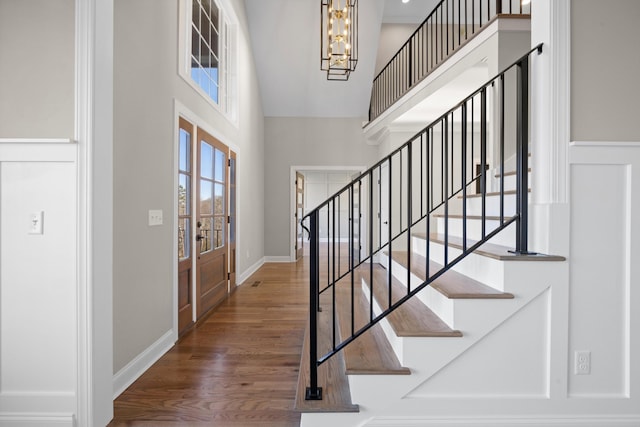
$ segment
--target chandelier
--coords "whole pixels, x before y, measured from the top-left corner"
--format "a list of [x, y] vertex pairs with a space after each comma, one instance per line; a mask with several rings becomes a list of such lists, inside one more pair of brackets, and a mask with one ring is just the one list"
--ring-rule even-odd
[[327, 80], [348, 80], [350, 73], [355, 70], [357, 62], [357, 28], [358, 24], [357, 9], [357, 0], [321, 0], [321, 69], [327, 72]]

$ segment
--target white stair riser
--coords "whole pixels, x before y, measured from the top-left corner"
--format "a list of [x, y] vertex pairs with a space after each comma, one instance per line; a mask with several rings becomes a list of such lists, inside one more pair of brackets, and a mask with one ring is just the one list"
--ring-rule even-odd
[[[500, 216], [500, 195], [492, 195], [485, 198], [485, 205], [486, 215], [493, 216]], [[471, 215], [480, 216], [482, 213], [482, 197], [473, 197], [467, 199], [467, 215]], [[504, 216], [513, 216], [516, 211], [516, 196], [513, 194], [508, 194], [504, 196]]]
[[[515, 247], [515, 224], [512, 224], [491, 239], [490, 241], [495, 244], [511, 247]], [[481, 240], [482, 236], [482, 221], [479, 219], [471, 219], [467, 218], [467, 238], [476, 241]], [[454, 236], [462, 238], [463, 234], [463, 222], [462, 218], [449, 218], [448, 225], [448, 232], [450, 236]], [[494, 230], [499, 226], [499, 221], [493, 220], [486, 220], [485, 225], [485, 233], [488, 234]], [[437, 232], [441, 234], [445, 234], [445, 223], [444, 218], [440, 217], [437, 220]]]
[[[504, 177], [504, 186], [505, 190], [515, 190], [517, 187], [517, 176], [514, 174], [509, 174]], [[495, 177], [494, 175], [491, 185], [492, 191], [498, 191], [500, 186], [500, 177]], [[528, 173], [528, 183], [530, 184], [532, 181], [531, 170]]]
[[[504, 292], [504, 261], [502, 261], [472, 253], [453, 266], [453, 270], [494, 288]], [[436, 242], [430, 242], [430, 258], [434, 261], [440, 264], [444, 264], [444, 245]], [[413, 252], [426, 257], [426, 241], [419, 237], [413, 236], [412, 243]], [[461, 250], [453, 247], [449, 247], [448, 260], [452, 260], [459, 256], [462, 252]]]
[[[449, 299], [440, 292], [429, 286], [417, 294], [417, 297], [451, 328], [455, 328], [455, 300]], [[392, 274], [403, 286], [407, 287], [407, 269], [395, 261], [392, 261]], [[424, 282], [412, 273], [411, 276], [411, 285], [413, 289]]]

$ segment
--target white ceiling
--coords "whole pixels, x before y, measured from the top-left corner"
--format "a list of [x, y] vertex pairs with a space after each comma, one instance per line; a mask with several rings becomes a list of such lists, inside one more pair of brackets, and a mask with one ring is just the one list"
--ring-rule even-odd
[[351, 74], [348, 81], [327, 81], [325, 72], [320, 70], [320, 0], [245, 0], [252, 46], [257, 69], [265, 116], [306, 117], [367, 117], [381, 26], [382, 22], [395, 23], [421, 23], [439, 0], [413, 0], [405, 4], [400, 0], [359, 0], [359, 56], [356, 71]]

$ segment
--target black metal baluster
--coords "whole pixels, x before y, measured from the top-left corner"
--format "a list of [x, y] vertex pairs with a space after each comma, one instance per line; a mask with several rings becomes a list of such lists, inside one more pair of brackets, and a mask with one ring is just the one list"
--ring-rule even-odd
[[430, 235], [430, 230], [431, 212], [433, 204], [432, 199], [432, 194], [433, 190], [432, 183], [433, 172], [432, 161], [432, 138], [430, 138], [430, 132], [432, 132], [432, 128], [428, 128], [426, 132], [426, 165], [428, 166], [429, 170], [426, 176], [427, 181], [426, 186], [428, 194], [427, 195], [427, 206], [426, 229], [425, 267], [426, 275], [426, 280], [429, 280]]
[[463, 252], [466, 252], [467, 248], [467, 189], [466, 179], [467, 165], [467, 101], [463, 101], [461, 114], [462, 114], [461, 122], [462, 128], [461, 130], [462, 142], [461, 150], [462, 160], [461, 165], [462, 175], [461, 179], [462, 185], [462, 228]]
[[481, 162], [480, 181], [482, 207], [481, 212], [482, 221], [481, 226], [481, 238], [484, 239], [486, 235], [486, 180], [487, 138], [487, 128], [486, 121], [487, 117], [486, 115], [487, 111], [486, 98], [486, 87], [483, 87], [481, 91]]
[[409, 140], [407, 148], [408, 149], [407, 158], [407, 198], [407, 272], [407, 292], [411, 293], [411, 243], [412, 235], [411, 237], [412, 221], [412, 154], [413, 140]]
[[403, 175], [402, 173], [403, 171], [403, 162], [402, 149], [400, 149], [399, 152], [399, 233], [402, 233], [402, 219], [403, 215], [402, 206]]
[[505, 144], [505, 93], [504, 95], [505, 83], [504, 74], [500, 74], [500, 83], [499, 87], [500, 93], [500, 108], [499, 112], [500, 116], [500, 188], [500, 224], [504, 224], [504, 198], [505, 162], [504, 156]]
[[370, 322], [373, 318], [373, 288], [374, 284], [373, 279], [373, 187], [374, 183], [373, 176], [373, 169], [370, 169], [369, 174], [369, 242], [369, 288], [370, 296], [369, 294], [370, 310]]
[[[336, 302], [336, 240], [340, 241], [336, 237], [336, 205], [335, 198], [333, 198], [332, 203], [332, 238], [331, 238], [333, 250], [332, 253], [333, 257], [332, 268], [332, 295], [333, 325], [332, 324], [333, 331], [337, 331], [336, 330], [336, 318], [335, 314]], [[333, 349], [336, 345], [336, 336], [335, 332], [334, 332], [333, 337]], [[329, 213], [326, 215], [329, 216]], [[327, 232], [329, 233], [329, 229]]]
[[388, 176], [388, 231], [388, 280], [387, 284], [388, 288], [388, 307], [391, 307], [392, 301], [392, 290], [391, 286], [392, 282], [392, 218], [392, 157], [389, 157]]
[[381, 215], [382, 199], [382, 188], [381, 184], [382, 176], [382, 165], [380, 164], [378, 168], [378, 210], [379, 242], [378, 249], [382, 249], [382, 219]]
[[446, 9], [446, 56], [450, 55], [449, 54], [449, 26], [450, 28], [449, 21], [449, 4], [448, 0], [444, 0], [446, 1], [445, 5]]
[[420, 218], [422, 218], [424, 214], [424, 209], [423, 211], [424, 205], [423, 194], [424, 190], [423, 185], [423, 181], [424, 177], [423, 172], [423, 166], [424, 166], [422, 161], [423, 157], [423, 141], [424, 143], [423, 134], [425, 133], [421, 133], [420, 136]]
[[349, 197], [350, 201], [349, 205], [350, 211], [350, 235], [348, 239], [349, 243], [349, 257], [351, 302], [351, 336], [353, 336], [355, 331], [355, 322], [354, 313], [355, 309], [354, 280], [354, 259], [355, 255], [354, 253], [355, 237], [354, 235], [355, 231], [354, 202], [354, 183], [349, 188]]
[[443, 144], [444, 148], [443, 152], [444, 178], [445, 176], [444, 183], [443, 193], [444, 201], [444, 266], [448, 266], [448, 241], [449, 217], [448, 194], [448, 156], [448, 120], [449, 116], [448, 114], [443, 117]]

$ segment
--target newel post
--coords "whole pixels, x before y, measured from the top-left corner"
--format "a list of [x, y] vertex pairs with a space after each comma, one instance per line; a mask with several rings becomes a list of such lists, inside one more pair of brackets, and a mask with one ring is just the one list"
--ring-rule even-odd
[[310, 362], [309, 366], [310, 372], [310, 385], [306, 389], [305, 400], [322, 400], [322, 388], [318, 386], [318, 377], [317, 373], [318, 367], [318, 351], [317, 347], [318, 337], [318, 311], [319, 281], [319, 233], [318, 210], [316, 209], [310, 213], [310, 271], [309, 316]]

